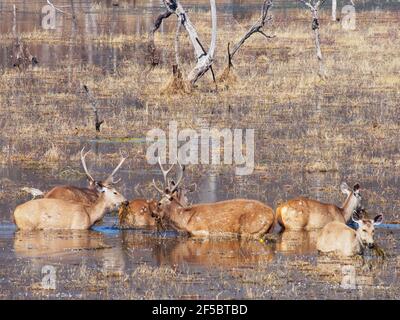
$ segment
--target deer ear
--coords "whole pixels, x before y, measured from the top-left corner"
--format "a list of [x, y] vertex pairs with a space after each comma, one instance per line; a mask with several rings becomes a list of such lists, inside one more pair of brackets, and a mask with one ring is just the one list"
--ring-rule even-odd
[[95, 186], [98, 192], [102, 193], [105, 192], [105, 188], [103, 184], [99, 182], [95, 182]]
[[348, 195], [350, 193], [350, 189], [346, 182], [342, 182], [340, 186], [341, 192]]
[[383, 214], [378, 214], [378, 215], [374, 217], [374, 225], [380, 225], [382, 223], [383, 219]]

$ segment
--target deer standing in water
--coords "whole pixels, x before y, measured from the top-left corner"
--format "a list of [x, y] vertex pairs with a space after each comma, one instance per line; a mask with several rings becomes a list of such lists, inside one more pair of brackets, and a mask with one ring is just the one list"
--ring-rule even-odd
[[332, 252], [337, 255], [346, 257], [353, 256], [357, 254], [362, 254], [366, 247], [370, 248], [374, 248], [374, 227], [382, 223], [384, 215], [380, 214], [371, 219], [361, 219], [355, 214], [353, 214], [352, 219], [358, 225], [358, 229], [356, 231], [343, 223], [337, 221], [333, 221], [329, 223], [322, 229], [317, 241], [317, 249], [321, 252], [327, 253]]
[[276, 221], [283, 229], [296, 230], [310, 230], [323, 228], [328, 223], [332, 221], [337, 221], [343, 223], [348, 222], [351, 218], [353, 210], [357, 209], [360, 205], [361, 201], [360, 187], [359, 184], [354, 185], [353, 189], [351, 190], [346, 183], [341, 183], [341, 191], [348, 196], [347, 197], [342, 207], [331, 204], [324, 203], [314, 200], [302, 197], [290, 200], [276, 208]]
[[202, 204], [187, 206], [185, 196], [183, 192], [179, 193], [178, 189], [183, 177], [183, 168], [178, 162], [180, 170], [176, 184], [173, 185], [171, 189], [162, 191], [154, 184], [158, 191], [163, 194], [153, 215], [162, 221], [165, 221], [174, 229], [181, 232], [185, 232], [192, 236], [199, 237], [222, 236], [232, 236], [246, 238], [259, 238], [272, 229], [274, 218], [274, 213], [272, 209], [264, 204], [256, 200], [238, 199], [228, 200], [214, 203]]

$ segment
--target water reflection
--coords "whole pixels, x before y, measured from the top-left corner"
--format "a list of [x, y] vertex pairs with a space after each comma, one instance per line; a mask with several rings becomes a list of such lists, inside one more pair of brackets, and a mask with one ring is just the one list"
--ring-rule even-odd
[[22, 231], [16, 231], [14, 238], [14, 249], [15, 253], [18, 257], [31, 258], [39, 258], [44, 257], [48, 258], [61, 257], [68, 258], [68, 255], [75, 257], [86, 250], [97, 250], [107, 248], [107, 246], [104, 241], [104, 236], [100, 233], [89, 231], [32, 231], [28, 232]]
[[[135, 41], [127, 45], [120, 43], [111, 43], [110, 39], [114, 41], [117, 35], [145, 35], [151, 30], [156, 16], [164, 10], [160, 2], [139, 0], [127, 1], [117, 1], [73, 0], [76, 17], [76, 27], [71, 17], [71, 2], [66, 0], [62, 1], [56, 1], [55, 4], [68, 14], [56, 12], [56, 29], [46, 31], [41, 28], [42, 8], [46, 3], [42, 1], [8, 0], [1, 0], [0, 5], [0, 34], [11, 34], [13, 27], [13, 5], [15, 4], [17, 8], [16, 30], [20, 33], [43, 32], [49, 32], [55, 41], [49, 44], [39, 36], [37, 43], [29, 43], [30, 52], [39, 59], [40, 65], [52, 67], [67, 59], [76, 65], [93, 64], [115, 72], [120, 61], [124, 59], [137, 59], [140, 64], [142, 57], [140, 44]], [[239, 23], [245, 25], [253, 15], [259, 13], [261, 2], [254, 0], [249, 1], [239, 0], [220, 0], [218, 4], [218, 12], [220, 16], [220, 25], [229, 25]], [[380, 9], [399, 10], [398, 1], [381, 1], [377, 3], [370, 1], [357, 2], [357, 10], [375, 10], [378, 5]], [[209, 11], [209, 0], [185, 1], [185, 8], [194, 11]], [[298, 8], [299, 4], [283, 1], [274, 1], [274, 14], [291, 15], [285, 8]], [[13, 64], [10, 60], [12, 48], [11, 44], [2, 45], [0, 56], [0, 66], [9, 67]], [[163, 34], [175, 31], [174, 21], [166, 21], [157, 32]], [[91, 40], [100, 36], [105, 38], [102, 44], [96, 44]], [[69, 41], [69, 45], [61, 44], [56, 40]], [[166, 58], [163, 51], [161, 62]], [[329, 5], [325, 8], [329, 11]]]
[[139, 232], [124, 230], [112, 238], [99, 232], [89, 231], [60, 232], [60, 231], [15, 232], [14, 242], [13, 246], [15, 254], [18, 258], [38, 259], [50, 261], [81, 262], [87, 260], [97, 261], [100, 265], [100, 270], [106, 274], [124, 273], [137, 264], [147, 263], [154, 265], [184, 266], [189, 264], [208, 268], [215, 267], [231, 267], [250, 266], [256, 263], [267, 263], [273, 260], [274, 256], [273, 246], [255, 241], [243, 241], [222, 239], [218, 240], [203, 240], [179, 237], [159, 238], [153, 233], [144, 234]]
[[320, 230], [306, 231], [294, 231], [286, 230], [281, 234], [281, 238], [277, 245], [277, 250], [283, 253], [288, 254], [308, 254], [316, 252], [316, 246], [317, 238]]
[[251, 266], [257, 263], [267, 263], [273, 260], [274, 254], [272, 247], [261, 243], [257, 241], [217, 240], [211, 240], [207, 239], [201, 240], [189, 238], [179, 242], [169, 248], [169, 250], [165, 251], [158, 257], [160, 264], [179, 265], [183, 265], [188, 264], [206, 267], [236, 267]]

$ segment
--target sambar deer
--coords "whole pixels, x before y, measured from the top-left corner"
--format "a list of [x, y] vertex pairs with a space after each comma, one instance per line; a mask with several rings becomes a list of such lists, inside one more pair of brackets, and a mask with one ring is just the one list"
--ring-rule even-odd
[[294, 230], [311, 230], [323, 228], [328, 223], [332, 221], [337, 221], [343, 223], [348, 222], [351, 218], [352, 212], [360, 206], [361, 200], [360, 188], [359, 184], [355, 184], [352, 191], [344, 181], [340, 187], [342, 192], [347, 195], [347, 197], [342, 207], [339, 207], [333, 204], [321, 203], [323, 202], [302, 197], [290, 200], [276, 208], [276, 221], [283, 229]]
[[20, 205], [15, 209], [13, 217], [18, 229], [23, 230], [64, 229], [79, 229], [81, 230], [88, 229], [103, 218], [109, 208], [116, 207], [127, 200], [111, 185], [102, 185], [98, 182], [96, 186], [99, 196], [95, 203], [89, 205], [82, 202], [71, 201], [60, 199], [50, 199], [48, 198], [31, 200], [25, 203]]
[[373, 219], [360, 219], [355, 212], [352, 217], [352, 220], [358, 225], [358, 229], [356, 231], [341, 222], [335, 221], [330, 222], [322, 229], [317, 241], [317, 248], [320, 252], [327, 253], [331, 252], [337, 255], [347, 257], [362, 254], [366, 247], [370, 248], [374, 248], [374, 226], [382, 223], [383, 217], [382, 213], [378, 215]]
[[120, 162], [110, 175], [103, 181], [99, 181], [95, 180], [89, 172], [86, 163], [85, 158], [91, 151], [84, 153], [84, 148], [82, 148], [81, 153], [81, 159], [82, 165], [84, 170], [89, 184], [88, 187], [82, 188], [68, 185], [58, 186], [55, 187], [49, 191], [44, 195], [44, 198], [53, 199], [59, 199], [71, 201], [81, 202], [88, 205], [94, 204], [97, 200], [100, 195], [99, 190], [98, 192], [97, 184], [104, 185], [108, 185], [116, 183], [120, 181], [114, 181], [113, 178], [115, 174], [119, 169], [127, 158], [121, 157]]
[[[119, 225], [124, 228], [146, 227], [153, 228], [160, 227], [159, 221], [154, 217], [152, 213], [157, 207], [158, 202], [153, 199], [135, 199], [131, 200], [127, 206], [123, 205], [120, 207], [118, 215], [119, 217]], [[169, 189], [170, 191], [176, 183], [172, 180], [168, 180], [168, 175], [170, 171], [175, 167], [172, 164], [169, 169], [166, 170], [163, 166], [159, 157], [158, 162], [164, 178], [164, 183], [163, 187], [164, 191], [160, 189], [155, 185], [155, 182], [153, 178], [153, 183], [157, 190], [162, 194], [165, 192], [169, 193]], [[181, 201], [187, 204], [187, 200], [184, 196], [183, 189], [179, 187], [176, 191]]]
[[199, 237], [222, 236], [232, 236], [246, 238], [259, 238], [272, 229], [274, 218], [274, 213], [272, 209], [259, 201], [243, 199], [237, 199], [205, 204], [199, 204], [188, 206], [184, 203], [184, 194], [179, 194], [177, 191], [183, 176], [183, 171], [182, 166], [178, 163], [180, 168], [179, 177], [177, 181], [170, 190], [165, 190], [162, 197], [153, 213], [153, 215], [162, 221], [166, 221], [167, 224], [177, 231], [185, 232], [192, 236]]

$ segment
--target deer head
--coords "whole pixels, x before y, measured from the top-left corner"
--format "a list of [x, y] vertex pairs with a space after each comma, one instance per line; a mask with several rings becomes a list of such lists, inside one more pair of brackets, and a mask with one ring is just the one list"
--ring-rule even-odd
[[374, 230], [375, 226], [381, 224], [383, 220], [383, 215], [379, 214], [372, 219], [360, 218], [358, 212], [354, 211], [352, 216], [352, 220], [358, 225], [358, 230], [357, 228], [356, 235], [358, 240], [363, 247], [373, 248], [374, 246]]
[[162, 165], [159, 157], [158, 162], [160, 167], [163, 174], [164, 180], [163, 190], [158, 187], [153, 178], [153, 185], [157, 191], [161, 194], [161, 198], [158, 203], [156, 208], [152, 208], [152, 216], [157, 218], [162, 219], [172, 203], [180, 207], [185, 208], [188, 204], [188, 200], [186, 196], [186, 190], [180, 187], [185, 169], [180, 163], [178, 159], [178, 166], [176, 182], [173, 180], [168, 179], [168, 174], [172, 169], [175, 166], [173, 165], [166, 171]]
[[125, 197], [121, 194], [111, 185], [110, 184], [96, 183], [96, 188], [100, 195], [104, 199], [105, 203], [105, 207], [109, 209], [112, 209], [121, 205], [121, 204], [125, 206], [129, 204]]
[[346, 182], [342, 182], [340, 186], [341, 191], [348, 196], [351, 195], [353, 195], [358, 201], [360, 203], [362, 199], [362, 197], [360, 193], [360, 186], [358, 183], [353, 186], [353, 189], [352, 189], [348, 186]]

